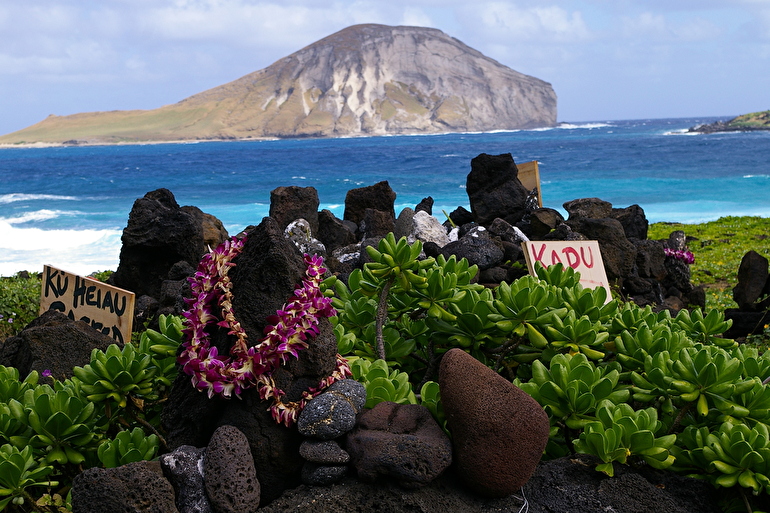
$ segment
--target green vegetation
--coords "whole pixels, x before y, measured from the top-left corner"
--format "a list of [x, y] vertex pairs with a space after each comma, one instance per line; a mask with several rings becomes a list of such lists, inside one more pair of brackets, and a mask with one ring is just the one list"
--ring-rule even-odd
[[516, 384], [540, 403], [550, 418], [550, 435], [545, 458], [559, 457], [577, 452], [595, 455], [599, 460], [596, 470], [612, 476], [618, 464], [644, 464], [705, 479], [734, 498], [770, 492], [770, 355], [752, 343], [740, 344], [722, 336], [731, 324], [719, 310], [683, 310], [676, 315], [613, 300], [607, 302], [605, 289], [584, 289], [572, 268], [537, 268], [537, 277], [529, 276], [488, 289], [472, 282], [477, 269], [463, 260], [438, 258], [418, 261], [419, 242], [411, 246], [390, 236], [369, 252], [373, 261], [351, 274], [347, 285], [332, 277], [324, 281], [328, 294], [333, 294], [338, 316], [333, 319], [340, 352], [350, 360], [356, 377], [367, 385], [367, 406], [388, 400], [404, 403], [425, 403], [441, 423], [440, 392], [433, 381], [441, 355], [451, 349], [460, 348]]
[[689, 249], [695, 255], [695, 263], [690, 266], [693, 283], [697, 285], [704, 284], [707, 290], [706, 307], [721, 310], [737, 307], [732, 298], [732, 289], [737, 283], [737, 273], [742, 258], [748, 251], [753, 250], [770, 260], [770, 218], [754, 217], [737, 217], [729, 216], [713, 221], [699, 224], [657, 223], [650, 225], [648, 239], [666, 239], [674, 230], [683, 230], [687, 236]]
[[40, 373], [34, 371], [22, 379], [16, 369], [0, 366], [0, 511], [25, 512], [29, 511], [48, 512], [71, 511], [69, 494], [73, 477], [86, 468], [101, 466], [107, 468], [155, 457], [161, 449], [166, 450], [164, 439], [158, 430], [160, 408], [177, 373], [174, 356], [169, 356], [169, 347], [177, 348], [181, 341], [182, 317], [160, 317], [160, 332], [148, 330], [141, 335], [138, 344], [128, 343], [122, 349], [113, 344], [104, 352], [94, 349], [89, 365], [74, 368], [74, 377], [63, 381], [54, 380], [52, 385], [39, 383]]
[[742, 127], [753, 127], [770, 128], [770, 110], [768, 110], [741, 115], [733, 119], [727, 123], [731, 126]]
[[[425, 405], [445, 428], [436, 374], [441, 355], [454, 347], [466, 351], [529, 393], [548, 413], [552, 431], [544, 457], [551, 458], [581, 452], [599, 457], [598, 471], [612, 476], [617, 465], [640, 463], [706, 479], [733, 497], [770, 492], [770, 351], [765, 351], [770, 329], [740, 345], [721, 336], [728, 327], [720, 308], [679, 312], [677, 316], [607, 299], [605, 289], [584, 289], [572, 269], [538, 267], [537, 274], [489, 289], [472, 282], [478, 269], [454, 258], [418, 260], [421, 247], [390, 236], [368, 251], [372, 261], [350, 275], [347, 285], [331, 276], [322, 284], [339, 312], [332, 320], [340, 353], [347, 358], [355, 376], [367, 387], [367, 407], [386, 400]], [[0, 368], [0, 511], [67, 511], [72, 477], [84, 469], [152, 458], [166, 446], [158, 427], [161, 405], [176, 374], [175, 355], [182, 338], [182, 318], [161, 317], [158, 331], [148, 330], [125, 346], [93, 351], [89, 364], [75, 370], [71, 379], [41, 385], [37, 371], [23, 378], [16, 369]], [[730, 292], [742, 255], [751, 249], [770, 257], [770, 219], [730, 217], [698, 225], [653, 224], [649, 238], [666, 238], [672, 230], [684, 229], [696, 259], [692, 267], [694, 281]], [[17, 322], [36, 315], [40, 276], [1, 278], [0, 313]]]
[[41, 278], [40, 273], [18, 273], [11, 277], [0, 277], [0, 341], [4, 341], [7, 337], [15, 335], [19, 332], [30, 322], [39, 315], [39, 302], [41, 287]]

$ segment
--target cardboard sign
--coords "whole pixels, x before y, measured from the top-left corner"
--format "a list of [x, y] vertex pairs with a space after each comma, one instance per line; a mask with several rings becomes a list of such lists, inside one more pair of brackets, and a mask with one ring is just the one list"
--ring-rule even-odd
[[540, 182], [538, 161], [531, 161], [523, 163], [516, 164], [518, 171], [518, 179], [527, 190], [537, 189], [538, 204], [539, 208], [543, 206]]
[[40, 303], [40, 314], [51, 309], [60, 311], [71, 319], [83, 321], [104, 334], [122, 343], [130, 340], [133, 322], [135, 297], [134, 293], [92, 279], [79, 276], [48, 266], [44, 266]]
[[536, 276], [534, 268], [535, 262], [539, 262], [546, 267], [560, 263], [566, 268], [568, 266], [580, 273], [580, 283], [587, 288], [605, 287], [607, 294], [606, 303], [611, 300], [612, 296], [602, 259], [598, 241], [530, 241], [522, 243], [528, 268], [531, 275]]

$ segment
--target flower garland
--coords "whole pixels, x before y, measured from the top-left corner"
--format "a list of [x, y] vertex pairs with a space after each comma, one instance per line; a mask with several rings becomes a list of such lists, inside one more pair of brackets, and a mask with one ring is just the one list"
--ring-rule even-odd
[[664, 248], [664, 252], [667, 257], [672, 257], [678, 260], [680, 260], [688, 264], [694, 264], [695, 260], [693, 253], [688, 250], [675, 250], [668, 248]]
[[[280, 399], [286, 394], [277, 387], [271, 376], [273, 371], [288, 360], [288, 355], [298, 356], [298, 352], [308, 346], [307, 338], [318, 335], [320, 319], [336, 315], [330, 299], [323, 296], [319, 286], [325, 270], [322, 257], [305, 254], [306, 276], [287, 303], [267, 320], [272, 324], [265, 327], [265, 337], [252, 347], [248, 347], [248, 336], [236, 318], [233, 309], [232, 282], [228, 275], [229, 269], [236, 264], [231, 261], [240, 254], [246, 239], [231, 238], [203, 257], [195, 274], [189, 280], [193, 297], [187, 300], [189, 308], [183, 315], [187, 320], [184, 331], [186, 339], [178, 361], [197, 389], [207, 391], [209, 397], [216, 395], [224, 397], [239, 396], [243, 390], [257, 386], [261, 399], [274, 401], [270, 408], [274, 421], [289, 426], [295, 424], [298, 415], [307, 402], [335, 381], [349, 377], [351, 373], [344, 358], [338, 355], [336, 370], [316, 387], [304, 392], [300, 401], [284, 404]], [[234, 336], [235, 340], [228, 355], [220, 355], [216, 347], [211, 347], [208, 329], [213, 325], [228, 328], [228, 334]]]

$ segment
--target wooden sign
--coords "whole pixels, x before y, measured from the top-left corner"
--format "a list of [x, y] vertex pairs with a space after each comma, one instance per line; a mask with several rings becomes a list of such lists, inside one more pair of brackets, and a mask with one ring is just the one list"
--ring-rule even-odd
[[566, 268], [568, 266], [580, 273], [580, 283], [587, 288], [605, 287], [607, 294], [606, 303], [611, 300], [612, 296], [602, 259], [598, 241], [529, 241], [522, 243], [528, 268], [531, 275], [536, 276], [534, 268], [535, 262], [539, 262], [546, 267], [560, 263]]
[[71, 319], [85, 322], [97, 330], [121, 343], [130, 341], [134, 311], [135, 293], [106, 284], [90, 278], [83, 277], [60, 270], [50, 266], [44, 266], [40, 303], [40, 314], [52, 309], [62, 312]]
[[518, 179], [528, 191], [535, 189], [537, 190], [538, 206], [542, 208], [543, 203], [540, 182], [538, 161], [531, 161], [515, 165], [517, 166], [518, 172]]

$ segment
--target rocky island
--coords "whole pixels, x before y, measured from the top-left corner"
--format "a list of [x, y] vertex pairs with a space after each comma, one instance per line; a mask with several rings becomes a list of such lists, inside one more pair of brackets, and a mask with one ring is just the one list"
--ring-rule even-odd
[[415, 27], [366, 24], [346, 28], [281, 59], [264, 69], [158, 109], [83, 113], [66, 116], [51, 116], [32, 126], [0, 137], [0, 144], [58, 143], [62, 144], [104, 144], [126, 142], [249, 139], [284, 137], [321, 137], [480, 131], [544, 127], [556, 125], [557, 96], [549, 83], [510, 69], [437, 29]]
[[712, 123], [698, 125], [690, 128], [687, 132], [704, 133], [747, 131], [753, 131], [770, 130], [770, 110], [741, 115], [727, 121], [719, 121]]

